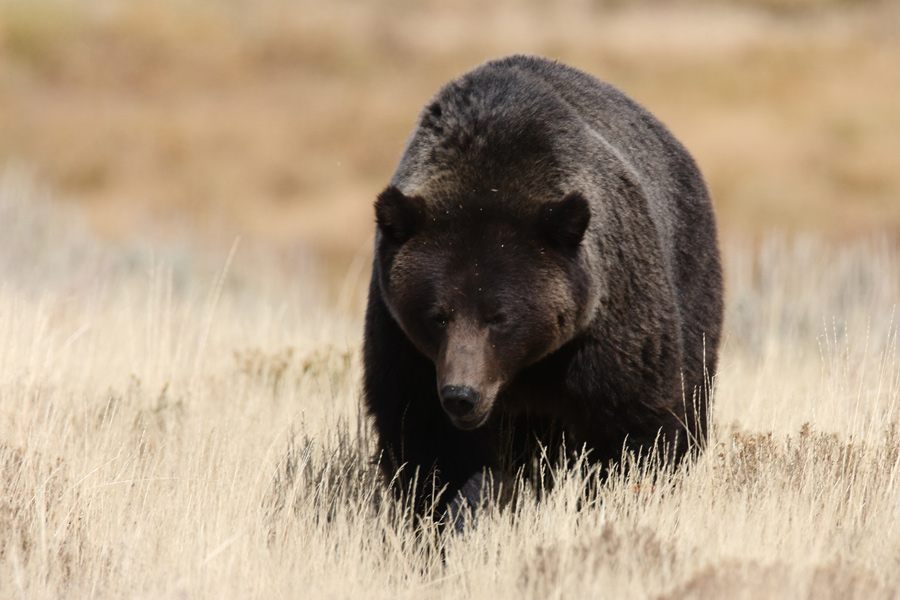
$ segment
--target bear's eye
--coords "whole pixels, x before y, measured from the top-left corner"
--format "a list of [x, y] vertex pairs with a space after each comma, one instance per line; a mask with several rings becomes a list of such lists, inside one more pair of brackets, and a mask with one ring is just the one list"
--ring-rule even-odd
[[431, 313], [430, 318], [431, 322], [436, 326], [440, 328], [444, 328], [448, 325], [449, 319], [448, 315], [442, 311], [438, 310]]
[[496, 313], [486, 320], [487, 325], [501, 325], [505, 323], [507, 319], [505, 313]]

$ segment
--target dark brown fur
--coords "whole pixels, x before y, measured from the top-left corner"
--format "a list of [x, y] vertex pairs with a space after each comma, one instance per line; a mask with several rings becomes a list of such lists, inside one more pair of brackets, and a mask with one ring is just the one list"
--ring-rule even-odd
[[[427, 505], [433, 477], [446, 489], [444, 504], [482, 469], [508, 472], [528, 457], [514, 450], [513, 464], [504, 464], [500, 439], [537, 437], [549, 443], [548, 430], [564, 431], [573, 447], [588, 446], [591, 458], [603, 464], [620, 459], [622, 450], [655, 451], [674, 463], [705, 442], [711, 376], [715, 371], [722, 316], [722, 285], [714, 219], [706, 187], [691, 157], [656, 119], [617, 90], [579, 71], [542, 59], [517, 56], [485, 64], [444, 87], [422, 112], [390, 185], [376, 200], [377, 236], [364, 339], [365, 403], [375, 422], [385, 475], [390, 479], [399, 471], [399, 487], [414, 494], [420, 508]], [[504, 428], [524, 418], [541, 426], [508, 436]]]

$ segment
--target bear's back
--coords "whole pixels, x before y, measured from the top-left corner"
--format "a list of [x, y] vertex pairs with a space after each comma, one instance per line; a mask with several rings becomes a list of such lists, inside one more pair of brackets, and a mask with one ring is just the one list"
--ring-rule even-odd
[[687, 151], [654, 116], [615, 87], [579, 70], [542, 58], [518, 55], [486, 63], [472, 74], [484, 69], [479, 78], [488, 81], [504, 71], [524, 72], [544, 83], [583, 120], [584, 124], [597, 140], [618, 158], [642, 189], [666, 254], [670, 255], [678, 244], [679, 224], [713, 222], [703, 217], [708, 211], [709, 200], [705, 185], [693, 160]]

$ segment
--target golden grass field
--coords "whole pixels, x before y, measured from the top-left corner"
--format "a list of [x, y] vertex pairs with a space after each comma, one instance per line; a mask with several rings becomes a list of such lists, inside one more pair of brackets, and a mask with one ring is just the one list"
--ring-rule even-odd
[[415, 528], [400, 505], [386, 496], [372, 466], [373, 440], [359, 413], [360, 311], [325, 302], [312, 273], [266, 259], [262, 251], [237, 246], [229, 257], [207, 258], [182, 251], [99, 243], [72, 213], [51, 205], [24, 173], [9, 171], [0, 184], [0, 582], [0, 597], [282, 598], [896, 598], [900, 593], [900, 443], [899, 250], [882, 239], [835, 246], [808, 239], [769, 238], [756, 249], [726, 245], [729, 301], [710, 448], [691, 468], [662, 483], [636, 475], [612, 480], [582, 509], [576, 507], [585, 480], [580, 474], [559, 472], [556, 488], [538, 503], [527, 493], [516, 509], [485, 516], [463, 536], [439, 536], [432, 527]]
[[[296, 2], [0, 0], [0, 594], [0, 598], [726, 598], [900, 598], [900, 195], [900, 69], [900, 6], [890, 2], [825, 0], [626, 2], [580, 0], [478, 3], [471, 0]], [[503, 512], [486, 514], [463, 536], [439, 535], [432, 526], [416, 527], [378, 480], [371, 460], [375, 441], [359, 409], [362, 306], [372, 239], [372, 199], [387, 182], [420, 106], [443, 82], [487, 58], [516, 50], [558, 57], [616, 84], [660, 116], [698, 159], [716, 198], [726, 272], [727, 305], [710, 447], [692, 466], [661, 482], [637, 474], [608, 481], [586, 505], [578, 506], [592, 473], [556, 472], [557, 486], [538, 502], [525, 486], [521, 503]]]

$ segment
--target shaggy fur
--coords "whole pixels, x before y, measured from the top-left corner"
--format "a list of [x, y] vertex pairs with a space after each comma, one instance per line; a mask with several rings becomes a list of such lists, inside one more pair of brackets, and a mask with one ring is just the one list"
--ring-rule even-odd
[[715, 372], [722, 317], [722, 281], [714, 217], [705, 184], [692, 158], [660, 122], [618, 90], [578, 70], [539, 58], [515, 56], [484, 64], [443, 87], [421, 112], [392, 180], [376, 201], [376, 245], [364, 336], [364, 395], [378, 438], [384, 475], [404, 493], [413, 493], [419, 511], [429, 506], [435, 490], [443, 489], [438, 511], [465, 495], [486, 470], [501, 476], [529, 462], [530, 440], [554, 445], [564, 432], [569, 448], [589, 447], [591, 459], [605, 465], [620, 460], [623, 451], [657, 452], [674, 464], [706, 441], [711, 375]]

